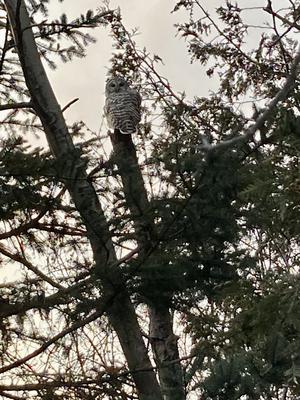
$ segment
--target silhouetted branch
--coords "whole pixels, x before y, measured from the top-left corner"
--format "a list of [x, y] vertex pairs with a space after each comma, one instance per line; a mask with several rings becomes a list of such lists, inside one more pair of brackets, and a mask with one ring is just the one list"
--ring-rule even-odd
[[33, 108], [33, 104], [30, 102], [21, 102], [19, 103], [11, 103], [0, 105], [0, 111], [12, 109], [32, 108]]
[[88, 318], [78, 321], [72, 325], [68, 328], [62, 331], [58, 334], [54, 336], [34, 351], [12, 363], [0, 368], [0, 374], [8, 371], [18, 367], [22, 365], [31, 359], [34, 358], [45, 351], [49, 347], [56, 342], [64, 337], [68, 334], [86, 325], [100, 317], [104, 312], [107, 305], [107, 301], [102, 301], [102, 303], [100, 306], [100, 299], [99, 304], [100, 311], [97, 311], [91, 314]]
[[222, 142], [213, 145], [206, 143], [199, 145], [198, 149], [203, 150], [209, 151], [222, 149], [227, 148], [240, 143], [246, 142], [253, 137], [256, 132], [257, 131], [264, 127], [265, 122], [269, 120], [274, 112], [279, 103], [287, 99], [292, 89], [294, 88], [299, 68], [300, 58], [300, 46], [295, 57], [291, 66], [290, 74], [288, 76], [284, 84], [277, 94], [271, 101], [264, 111], [260, 114], [255, 123], [246, 129], [244, 134]]
[[67, 104], [67, 105], [63, 107], [61, 111], [63, 112], [76, 102], [80, 99], [78, 98], [76, 98], [74, 99]]

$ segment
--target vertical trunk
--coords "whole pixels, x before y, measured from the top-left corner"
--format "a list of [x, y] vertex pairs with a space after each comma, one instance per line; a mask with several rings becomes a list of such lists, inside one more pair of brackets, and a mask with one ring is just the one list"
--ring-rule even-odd
[[[113, 158], [117, 165], [122, 181], [125, 197], [133, 219], [137, 239], [141, 252], [141, 257], [145, 256], [157, 240], [153, 218], [151, 212], [143, 179], [139, 166], [135, 148], [130, 135], [121, 135], [117, 129], [110, 137], [113, 147]], [[151, 345], [158, 370], [159, 377], [164, 400], [184, 400], [185, 396], [182, 373], [177, 343], [177, 339], [173, 332], [173, 320], [167, 305], [163, 304], [165, 300], [157, 298], [149, 300], [148, 308], [150, 321], [150, 327]]]
[[162, 399], [159, 386], [153, 371], [136, 317], [135, 311], [118, 269], [111, 266], [117, 259], [105, 217], [95, 191], [93, 187], [87, 178], [85, 167], [71, 139], [59, 105], [54, 94], [40, 59], [30, 25], [29, 17], [23, 0], [5, 0], [5, 5], [10, 22], [10, 26], [18, 52], [26, 83], [31, 96], [33, 106], [42, 123], [52, 152], [57, 161], [57, 171], [67, 187], [71, 197], [86, 226], [88, 236], [93, 251], [97, 274], [100, 279], [102, 291], [107, 301], [107, 314], [117, 334], [131, 371], [138, 370], [132, 373], [139, 395], [140, 400], [158, 400]]
[[158, 367], [159, 377], [161, 383], [164, 399], [169, 400], [180, 400], [185, 399], [184, 385], [181, 366], [179, 361], [175, 361], [179, 359], [178, 345], [177, 344], [178, 337], [173, 332], [172, 317], [168, 308], [162, 304], [156, 304], [155, 306], [149, 307], [150, 323], [150, 334], [152, 347], [155, 361]]

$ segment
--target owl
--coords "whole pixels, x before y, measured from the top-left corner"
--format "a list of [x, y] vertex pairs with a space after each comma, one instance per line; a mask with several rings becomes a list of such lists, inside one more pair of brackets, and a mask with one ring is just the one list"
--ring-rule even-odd
[[137, 91], [129, 87], [128, 82], [122, 77], [113, 77], [107, 80], [105, 92], [106, 97], [104, 109], [109, 128], [118, 130], [123, 134], [132, 134], [137, 132], [138, 123], [141, 121], [141, 96]]

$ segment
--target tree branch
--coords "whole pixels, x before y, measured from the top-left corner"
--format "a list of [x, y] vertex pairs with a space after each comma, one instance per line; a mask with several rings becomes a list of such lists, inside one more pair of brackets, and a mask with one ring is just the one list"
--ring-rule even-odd
[[61, 33], [67, 30], [73, 29], [86, 28], [94, 28], [98, 26], [99, 21], [98, 21], [100, 18], [104, 18], [108, 16], [112, 16], [115, 12], [112, 10], [108, 10], [96, 15], [95, 14], [94, 20], [96, 17], [97, 21], [92, 24], [83, 23], [75, 21], [75, 22], [68, 23], [50, 22], [42, 21], [41, 23], [33, 24], [29, 27], [24, 27], [23, 32], [29, 29], [36, 27], [40, 28], [45, 26], [50, 27], [59, 27], [63, 29], [58, 32], [52, 32], [55, 33]]
[[67, 104], [67, 105], [63, 107], [61, 111], [64, 112], [66, 110], [72, 105], [80, 99], [78, 98], [76, 98], [74, 99]]
[[12, 109], [30, 108], [33, 108], [33, 104], [30, 102], [21, 102], [19, 103], [15, 103], [0, 105], [0, 111]]
[[86, 325], [100, 317], [104, 312], [107, 306], [107, 302], [105, 299], [100, 306], [99, 304], [100, 311], [98, 310], [90, 315], [89, 317], [83, 320], [78, 321], [72, 325], [68, 328], [62, 331], [58, 334], [54, 336], [49, 340], [47, 341], [41, 346], [31, 353], [22, 358], [21, 358], [16, 361], [1, 368], [0, 369], [0, 374], [8, 371], [18, 367], [22, 365], [31, 359], [37, 356], [45, 351], [49, 347], [56, 342], [64, 337], [68, 334]]
[[64, 381], [60, 380], [54, 381], [49, 381], [16, 385], [0, 385], [0, 391], [31, 391], [42, 390], [48, 388], [75, 388], [88, 385], [96, 385], [98, 386], [105, 382], [108, 382], [112, 379], [108, 378], [100, 378], [98, 379], [86, 379], [79, 381]]
[[277, 94], [271, 101], [264, 111], [264, 112], [260, 114], [255, 123], [246, 129], [244, 134], [231, 139], [220, 142], [214, 145], [208, 144], [203, 144], [198, 147], [199, 150], [204, 150], [208, 151], [225, 149], [233, 146], [240, 143], [246, 142], [253, 137], [257, 130], [262, 129], [266, 121], [267, 121], [271, 118], [279, 103], [287, 99], [290, 93], [295, 86], [296, 82], [297, 75], [299, 71], [300, 55], [300, 46], [291, 65], [290, 73], [282, 87]]
[[64, 287], [54, 281], [46, 275], [36, 267], [20, 254], [16, 253], [11, 253], [4, 245], [0, 245], [0, 253], [4, 255], [14, 261], [19, 263], [23, 265], [38, 276], [39, 277], [46, 282], [50, 284], [50, 285], [59, 289], [64, 289]]
[[[79, 381], [50, 381], [34, 383], [15, 385], [0, 385], [0, 391], [30, 391], [41, 390], [47, 388], [60, 388], [58, 387], [74, 388], [79, 387], [83, 385], [96, 385], [98, 386], [103, 383], [110, 382], [112, 378], [124, 377], [132, 374], [133, 373], [139, 372], [154, 371], [158, 369], [158, 367], [150, 367], [148, 370], [142, 369], [131, 371], [133, 370], [128, 370], [113, 374], [112, 376], [104, 377], [100, 377], [97, 379], [87, 379]], [[198, 355], [193, 354], [192, 355], [186, 356], [166, 362], [159, 367], [161, 368], [166, 368], [174, 364], [194, 358]], [[109, 375], [105, 370], [102, 374]], [[63, 331], [58, 335], [62, 335], [65, 331]], [[96, 314], [95, 312], [90, 318]], [[86, 319], [84, 322], [88, 320]], [[83, 324], [86, 325], [87, 323]], [[0, 371], [1, 374], [1, 368]]]
[[[126, 201], [134, 225], [136, 240], [140, 249], [139, 255], [142, 259], [146, 260], [154, 250], [159, 242], [151, 209], [147, 196], [144, 180], [139, 165], [135, 147], [130, 135], [123, 135], [116, 128], [110, 137], [113, 148], [114, 158], [121, 176]], [[183, 387], [183, 377], [180, 362], [176, 362], [172, 364], [168, 364], [165, 368], [160, 368], [164, 364], [166, 360], [174, 360], [179, 358], [177, 339], [173, 332], [173, 318], [168, 307], [156, 292], [155, 297], [147, 296], [146, 302], [148, 306], [148, 310], [151, 336], [159, 337], [159, 340], [151, 340], [151, 344], [155, 361], [157, 366], [160, 383], [165, 400], [183, 400], [185, 397]], [[142, 264], [135, 268], [135, 273]]]
[[300, 30], [300, 26], [297, 22], [297, 21], [300, 17], [300, 16], [297, 17], [295, 21], [292, 22], [290, 21], [286, 18], [277, 13], [273, 10], [271, 1], [269, 1], [268, 4], [268, 6], [263, 8], [264, 10], [265, 11], [270, 14], [274, 17], [278, 18], [280, 20], [288, 26], [292, 28], [294, 27], [295, 28], [298, 30]]
[[6, 48], [7, 46], [8, 39], [9, 27], [8, 18], [7, 18], [5, 26], [5, 34], [4, 43], [2, 47], [2, 52], [0, 62], [0, 75], [1, 75], [3, 71], [3, 67], [7, 50]]
[[206, 17], [211, 23], [219, 34], [221, 36], [225, 38], [237, 51], [251, 63], [256, 65], [259, 64], [256, 60], [251, 58], [249, 55], [242, 51], [240, 47], [228, 36], [221, 30], [216, 22], [211, 18], [209, 14], [205, 9], [200, 3], [198, 0], [196, 0], [196, 3]]

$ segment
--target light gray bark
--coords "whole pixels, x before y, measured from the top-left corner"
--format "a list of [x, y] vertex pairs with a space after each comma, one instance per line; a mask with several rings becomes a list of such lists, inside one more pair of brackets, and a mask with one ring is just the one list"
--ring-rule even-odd
[[[132, 216], [136, 233], [136, 237], [140, 250], [140, 258], [147, 257], [147, 253], [152, 250], [152, 246], [156, 247], [158, 239], [155, 232], [154, 220], [152, 216], [143, 178], [139, 166], [135, 148], [130, 135], [122, 135], [116, 130], [111, 136], [111, 140], [113, 147], [113, 159], [116, 163], [121, 177], [126, 201]], [[165, 302], [164, 295], [161, 300], [156, 294], [155, 298], [148, 300], [148, 307], [150, 322], [150, 331], [151, 345], [158, 370], [161, 388], [164, 400], [182, 400], [186, 399], [184, 387], [182, 370], [179, 358], [177, 339], [173, 332], [173, 319], [169, 309]]]
[[152, 368], [136, 317], [135, 311], [118, 269], [112, 267], [116, 260], [116, 256], [104, 214], [94, 189], [87, 177], [85, 166], [72, 141], [60, 108], [41, 62], [30, 25], [28, 13], [23, 0], [4, 0], [5, 5], [9, 19], [11, 29], [17, 49], [28, 89], [30, 93], [32, 106], [41, 120], [51, 151], [57, 162], [57, 172], [66, 186], [74, 203], [86, 226], [88, 236], [93, 251], [97, 274], [100, 280], [104, 297], [107, 301], [107, 315], [118, 336], [121, 345], [131, 371], [138, 370], [132, 373], [140, 400], [162, 400], [159, 386]]

